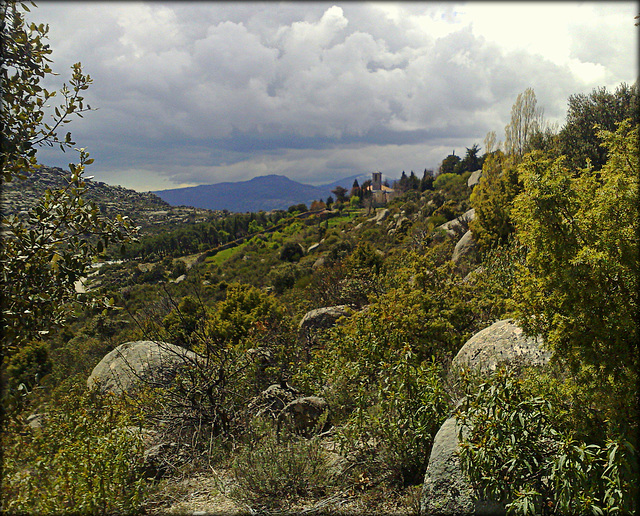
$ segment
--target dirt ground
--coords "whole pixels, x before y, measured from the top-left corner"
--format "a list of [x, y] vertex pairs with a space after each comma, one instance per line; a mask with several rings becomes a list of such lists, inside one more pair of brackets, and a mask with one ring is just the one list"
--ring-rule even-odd
[[346, 490], [338, 491], [319, 499], [298, 499], [287, 507], [269, 510], [261, 507], [252, 507], [230, 496], [233, 486], [233, 480], [228, 470], [212, 470], [211, 473], [202, 473], [188, 477], [163, 481], [159, 486], [159, 491], [151, 498], [144, 511], [153, 515], [168, 514], [195, 515], [217, 515], [232, 516], [248, 514], [271, 514], [276, 515], [297, 514], [316, 515], [323, 514], [350, 515], [379, 514], [405, 516], [417, 515], [421, 486], [413, 486], [401, 492], [364, 491]]

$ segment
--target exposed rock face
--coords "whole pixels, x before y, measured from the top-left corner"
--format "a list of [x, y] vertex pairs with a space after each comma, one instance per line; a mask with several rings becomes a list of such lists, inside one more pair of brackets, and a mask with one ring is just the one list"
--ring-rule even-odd
[[480, 169], [471, 173], [467, 183], [468, 187], [472, 187], [478, 184], [482, 175], [482, 170]]
[[264, 415], [268, 415], [275, 419], [282, 409], [295, 399], [299, 397], [300, 392], [287, 384], [273, 384], [257, 396], [251, 400], [247, 408], [247, 412], [254, 417], [258, 417]]
[[304, 341], [308, 342], [310, 346], [317, 345], [316, 338], [319, 332], [333, 327], [341, 317], [350, 315], [353, 311], [346, 305], [337, 305], [337, 306], [318, 308], [307, 312], [299, 324], [299, 338]]
[[505, 508], [494, 502], [479, 500], [461, 468], [459, 458], [457, 454], [458, 444], [458, 428], [455, 417], [450, 417], [443, 424], [435, 436], [424, 481], [420, 505], [420, 512], [421, 516], [434, 515], [468, 515], [505, 514]]
[[472, 231], [468, 230], [457, 243], [452, 254], [452, 261], [457, 264], [462, 260], [475, 261], [477, 254], [477, 244], [473, 237]]
[[328, 425], [328, 421], [321, 425], [321, 417], [330, 410], [324, 398], [313, 396], [296, 399], [286, 405], [279, 415], [278, 420], [280, 424], [285, 423], [293, 431], [306, 437], [309, 437], [315, 433], [324, 430]]
[[[117, 214], [127, 215], [138, 225], [145, 229], [154, 225], [195, 221], [204, 221], [214, 213], [213, 211], [188, 207], [173, 207], [152, 192], [142, 193], [119, 186], [108, 185], [102, 182], [89, 179], [85, 177], [86, 191], [84, 198], [97, 204], [103, 213], [111, 217]], [[24, 214], [37, 203], [47, 189], [58, 189], [67, 187], [71, 172], [60, 168], [43, 166], [27, 175], [26, 179], [3, 182], [0, 203], [3, 214]]]
[[542, 341], [540, 337], [536, 338], [526, 337], [521, 328], [516, 325], [512, 319], [506, 319], [495, 323], [489, 327], [479, 332], [466, 342], [452, 361], [452, 369], [463, 368], [478, 369], [483, 372], [495, 371], [499, 363], [513, 363], [522, 362], [528, 365], [545, 365], [549, 360], [552, 353], [542, 348]]
[[87, 381], [88, 388], [97, 388], [104, 392], [111, 392], [115, 394], [130, 393], [137, 388], [147, 385], [164, 386], [169, 385], [181, 368], [195, 363], [200, 358], [196, 354], [181, 347], [163, 342], [143, 341], [136, 341], [122, 344], [109, 353], [96, 365]]
[[[458, 433], [459, 429], [454, 415], [444, 422], [435, 437], [424, 481], [420, 507], [420, 515], [489, 515], [506, 513], [504, 506], [496, 502], [479, 499], [462, 470], [457, 452], [459, 447]], [[498, 322], [479, 332], [466, 342], [453, 360], [451, 369], [470, 368], [485, 372], [492, 372], [502, 363], [511, 364], [542, 365], [548, 362], [551, 354], [542, 348], [542, 339], [525, 337], [522, 329], [515, 324], [513, 320], [507, 319]]]
[[438, 230], [444, 230], [449, 237], [454, 238], [458, 235], [465, 232], [467, 228], [468, 223], [475, 218], [475, 209], [472, 208], [460, 216], [441, 225], [436, 228]]
[[381, 224], [388, 217], [390, 213], [389, 209], [385, 208], [381, 210], [375, 215], [375, 216], [368, 219], [368, 222], [374, 222], [377, 224]]
[[27, 424], [31, 429], [36, 430], [40, 430], [47, 419], [49, 415], [46, 412], [42, 413], [37, 413], [29, 415], [26, 420]]
[[321, 256], [313, 263], [312, 268], [314, 270], [315, 270], [325, 265], [327, 260], [325, 256]]

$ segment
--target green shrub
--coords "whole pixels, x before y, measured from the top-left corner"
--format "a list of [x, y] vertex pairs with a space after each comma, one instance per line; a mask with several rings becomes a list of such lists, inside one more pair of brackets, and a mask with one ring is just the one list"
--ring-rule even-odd
[[477, 387], [466, 377], [466, 398], [456, 415], [460, 424], [460, 451], [461, 465], [482, 496], [505, 503], [510, 514], [631, 514], [637, 509], [638, 477], [636, 442], [629, 442], [629, 436], [614, 434], [600, 442], [587, 442], [576, 439], [573, 430], [566, 422], [566, 398], [557, 399], [553, 402], [541, 396], [535, 382], [536, 374], [530, 374], [528, 382], [516, 372], [501, 370]]
[[638, 234], [639, 177], [638, 130], [627, 121], [621, 124], [615, 133], [601, 132], [600, 136], [609, 152], [607, 161], [599, 173], [589, 168], [577, 172], [568, 167], [564, 158], [552, 159], [536, 152], [527, 156], [520, 167], [524, 189], [514, 202], [513, 216], [518, 233], [518, 238], [528, 249], [526, 266], [519, 270], [519, 287], [516, 292], [524, 330], [541, 335], [558, 356], [573, 364], [587, 363], [603, 369], [604, 373], [624, 374], [624, 369], [638, 369], [638, 273], [640, 269]]
[[43, 377], [50, 373], [52, 369], [52, 363], [49, 357], [48, 347], [44, 342], [38, 341], [29, 341], [7, 360], [6, 368], [8, 379], [8, 386], [12, 395], [20, 388], [23, 394], [33, 389]]
[[276, 293], [281, 294], [286, 290], [291, 288], [295, 285], [296, 281], [302, 274], [303, 270], [295, 264], [285, 263], [273, 268], [269, 273], [267, 279], [268, 281], [274, 289]]
[[304, 251], [299, 243], [295, 242], [287, 242], [282, 248], [279, 255], [279, 259], [283, 261], [290, 262], [298, 262], [304, 255]]
[[189, 348], [191, 345], [191, 336], [206, 318], [206, 314], [205, 309], [199, 301], [192, 296], [184, 296], [180, 302], [163, 320], [163, 325], [170, 337], [172, 343]]
[[241, 450], [232, 463], [231, 470], [237, 485], [230, 495], [241, 501], [268, 507], [287, 505], [300, 496], [315, 496], [325, 494], [336, 482], [335, 475], [328, 463], [326, 455], [319, 440], [315, 438], [307, 440], [285, 435], [278, 437], [273, 431], [256, 439]]
[[466, 185], [463, 179], [460, 175], [453, 173], [444, 173], [438, 175], [435, 179], [433, 185], [435, 189], [440, 189], [446, 192], [451, 192], [459, 187]]
[[267, 294], [259, 289], [247, 284], [230, 284], [226, 291], [226, 299], [217, 305], [213, 314], [207, 319], [204, 330], [206, 336], [212, 339], [225, 341], [236, 346], [257, 325], [262, 325], [280, 321], [284, 318], [284, 308], [274, 296]]
[[11, 422], [4, 442], [3, 511], [36, 514], [69, 512], [74, 513], [134, 513], [139, 511], [144, 491], [144, 481], [140, 468], [141, 440], [133, 434], [119, 429], [131, 424], [131, 418], [108, 397], [83, 392], [83, 385], [59, 399], [48, 404], [42, 429], [34, 431], [15, 420]]
[[392, 483], [405, 486], [422, 483], [428, 462], [434, 436], [445, 419], [448, 407], [440, 377], [439, 367], [433, 362], [415, 363], [415, 357], [407, 346], [380, 369], [378, 386], [371, 390], [361, 389], [356, 396], [356, 408], [340, 433], [344, 448], [368, 455], [368, 463], [364, 465], [367, 475], [380, 476]]

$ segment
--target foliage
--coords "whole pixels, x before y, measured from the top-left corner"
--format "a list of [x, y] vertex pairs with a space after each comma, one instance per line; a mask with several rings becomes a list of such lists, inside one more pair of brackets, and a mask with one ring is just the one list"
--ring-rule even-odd
[[307, 204], [302, 203], [294, 205], [288, 207], [288, 213], [293, 214], [297, 212], [299, 213], [303, 213], [309, 210], [308, 209], [306, 205]]
[[612, 94], [604, 87], [595, 89], [588, 95], [582, 93], [569, 96], [568, 104], [567, 121], [560, 131], [559, 138], [561, 153], [568, 157], [568, 165], [576, 169], [587, 166], [588, 161], [595, 170], [600, 170], [607, 160], [607, 149], [601, 145], [601, 140], [598, 134], [600, 130], [615, 131], [618, 124], [627, 118], [631, 118], [632, 125], [637, 125], [639, 121], [638, 86], [637, 82], [631, 86], [623, 83]]
[[325, 347], [316, 352], [311, 362], [295, 378], [315, 379], [317, 389], [325, 385], [325, 396], [334, 410], [335, 425], [343, 425], [341, 432], [346, 447], [356, 455], [364, 454], [364, 467], [370, 475], [388, 475], [387, 480], [399, 484], [418, 482], [424, 473], [433, 436], [446, 416], [447, 400], [440, 378], [446, 365], [467, 339], [491, 320], [501, 315], [502, 304], [469, 283], [460, 282], [446, 256], [440, 258], [438, 248], [432, 248], [423, 256], [413, 253], [404, 253], [385, 266], [387, 270], [383, 291], [371, 297], [366, 311], [355, 313], [340, 326], [333, 328], [326, 340]]
[[512, 159], [506, 156], [498, 150], [486, 157], [482, 170], [482, 177], [471, 194], [470, 200], [475, 212], [475, 218], [468, 224], [476, 241], [482, 250], [486, 250], [492, 246], [504, 243], [514, 230], [511, 214], [511, 204], [521, 189], [521, 184], [516, 166]]
[[281, 434], [277, 435], [272, 431], [268, 431], [262, 435], [256, 436], [237, 454], [232, 463], [231, 470], [237, 485], [230, 495], [241, 501], [260, 505], [267, 508], [278, 507], [289, 503], [301, 496], [320, 495], [325, 493], [336, 484], [336, 479], [319, 439], [315, 438], [308, 440]]
[[504, 502], [510, 514], [557, 514], [594, 513], [631, 514], [636, 509], [637, 487], [637, 459], [634, 445], [623, 436], [612, 436], [603, 443], [587, 443], [575, 440], [562, 417], [561, 403], [552, 403], [537, 391], [535, 382], [527, 382], [514, 371], [499, 370], [488, 380], [476, 386], [466, 377], [466, 396], [456, 416], [460, 425], [459, 437], [461, 442], [460, 455], [462, 467], [483, 497]]
[[614, 134], [603, 130], [600, 134], [609, 152], [609, 157], [600, 174], [588, 168], [576, 173], [567, 168], [563, 158], [553, 160], [535, 153], [525, 160], [521, 168], [524, 190], [515, 202], [514, 217], [520, 241], [528, 248], [527, 265], [520, 270], [518, 296], [523, 327], [529, 332], [542, 335], [558, 356], [572, 364], [583, 363], [601, 367], [606, 374], [637, 366], [638, 237], [636, 231], [638, 220], [638, 128], [625, 121]]
[[462, 180], [460, 176], [456, 174], [452, 173], [440, 173], [435, 179], [433, 185], [434, 188], [448, 190], [453, 185], [461, 184]]
[[454, 153], [449, 155], [444, 159], [439, 167], [438, 176], [445, 174], [453, 174], [460, 163], [462, 159]]
[[347, 199], [349, 191], [345, 188], [341, 186], [336, 186], [332, 191], [332, 192], [336, 197], [336, 202], [341, 203], [343, 203], [347, 201]]
[[368, 303], [371, 296], [376, 296], [382, 292], [385, 272], [384, 259], [368, 242], [361, 242], [354, 251], [351, 243], [344, 240], [338, 242], [326, 255], [326, 265], [313, 272], [308, 288], [308, 296], [316, 306], [332, 306], [340, 304], [346, 304], [355, 308], [364, 306]]
[[268, 276], [269, 282], [277, 294], [282, 294], [285, 290], [293, 288], [296, 282], [304, 273], [304, 269], [296, 264], [286, 263], [271, 269]]
[[299, 243], [295, 242], [287, 242], [282, 248], [280, 252], [279, 259], [283, 261], [290, 262], [298, 262], [303, 255], [304, 255], [304, 251]]
[[140, 467], [142, 452], [140, 439], [135, 432], [129, 432], [123, 429], [132, 423], [124, 409], [111, 399], [75, 389], [47, 408], [42, 428], [36, 431], [17, 421], [12, 421], [9, 435], [4, 439], [3, 511], [33, 513], [138, 513], [144, 492], [144, 481]]
[[432, 170], [424, 169], [423, 176], [420, 183], [420, 190], [424, 192], [424, 191], [428, 191], [433, 190], [434, 175]]
[[481, 267], [470, 272], [465, 280], [472, 284], [477, 297], [485, 303], [492, 305], [496, 313], [503, 317], [514, 315], [516, 305], [514, 301], [518, 267], [524, 265], [526, 256], [526, 250], [513, 235], [503, 244], [495, 245], [487, 250], [484, 254]]
[[120, 255], [124, 258], [139, 258], [148, 259], [155, 255], [160, 257], [169, 256], [181, 256], [192, 253], [212, 250], [220, 246], [224, 246], [250, 235], [258, 231], [274, 231], [290, 222], [290, 214], [275, 210], [268, 213], [263, 212], [253, 213], [235, 213], [231, 214], [217, 213], [205, 222], [175, 225], [144, 236], [136, 243], [126, 246]]
[[369, 469], [368, 473], [382, 475], [388, 481], [402, 485], [420, 484], [423, 479], [435, 434], [445, 418], [448, 407], [439, 369], [436, 363], [425, 361], [418, 363], [409, 346], [392, 353], [380, 371], [378, 387], [372, 391], [359, 389], [356, 394], [356, 408], [342, 430], [341, 435], [344, 447], [360, 454], [369, 452], [374, 458], [365, 470]]
[[474, 143], [471, 148], [466, 148], [466, 153], [463, 159], [460, 164], [460, 169], [458, 173], [469, 172], [473, 172], [477, 170], [482, 168], [483, 158], [478, 155], [480, 151], [480, 147], [478, 144]]
[[524, 92], [519, 94], [513, 106], [512, 106], [510, 123], [505, 128], [505, 150], [506, 154], [513, 157], [518, 161], [528, 152], [532, 150], [532, 138], [538, 133], [542, 132], [543, 116], [543, 112], [542, 108], [537, 107], [537, 100], [533, 88], [527, 88]]
[[39, 382], [42, 378], [51, 372], [52, 367], [52, 363], [49, 356], [48, 347], [43, 341], [30, 341], [23, 346], [7, 360], [6, 368], [8, 379], [8, 385], [10, 393], [15, 395], [19, 390], [23, 396], [28, 394]]
[[[82, 148], [79, 165], [71, 165], [68, 186], [57, 190], [48, 190], [43, 198], [29, 210], [25, 220], [15, 216], [2, 217], [3, 245], [0, 249], [3, 333], [3, 357], [30, 339], [41, 338], [53, 327], [63, 323], [69, 311], [69, 303], [77, 299], [74, 283], [84, 275], [94, 256], [104, 250], [109, 243], [127, 238], [131, 229], [128, 221], [120, 216], [114, 221], [104, 218], [94, 204], [86, 203], [83, 196], [87, 189], [83, 177], [84, 170], [92, 161]], [[37, 173], [36, 150], [41, 145], [59, 145], [62, 150], [74, 144], [69, 133], [60, 140], [56, 131], [74, 115], [85, 111], [82, 94], [91, 82], [90, 77], [83, 74], [79, 63], [74, 66], [69, 88], [65, 84], [61, 91], [64, 101], [57, 107], [51, 123], [44, 123], [46, 104], [55, 96], [39, 84], [54, 74], [48, 64], [51, 51], [45, 41], [48, 27], [31, 24], [27, 27], [24, 17], [14, 2], [4, 2], [0, 8], [2, 19], [2, 82], [3, 86], [2, 133], [2, 181], [19, 180], [29, 174]]]
[[233, 345], [240, 344], [243, 338], [247, 336], [252, 328], [276, 323], [284, 318], [285, 314], [283, 306], [273, 297], [250, 285], [234, 284], [228, 286], [226, 293], [226, 299], [218, 304], [214, 312], [206, 322], [204, 331], [208, 338], [225, 341]]
[[192, 296], [185, 296], [180, 302], [163, 320], [164, 327], [171, 337], [171, 342], [178, 345], [188, 347], [192, 341], [191, 336], [196, 330], [201, 322], [205, 319], [205, 311], [203, 306], [197, 299]]
[[41, 83], [54, 74], [49, 64], [52, 50], [46, 42], [48, 26], [26, 22], [22, 9], [28, 11], [28, 7], [9, 0], [0, 7], [0, 22], [2, 28], [1, 49], [3, 64], [1, 71], [3, 109], [0, 115], [2, 130], [2, 179], [7, 182], [37, 168], [36, 154], [38, 145], [57, 146], [62, 150], [74, 145], [69, 132], [61, 140], [57, 133], [61, 126], [69, 122], [72, 115], [80, 115], [91, 108], [84, 104], [83, 92], [92, 81], [89, 75], [83, 75], [80, 63], [73, 64], [69, 87], [65, 84], [60, 91], [63, 101], [54, 108], [50, 123], [46, 123], [48, 104], [58, 93], [42, 87]]

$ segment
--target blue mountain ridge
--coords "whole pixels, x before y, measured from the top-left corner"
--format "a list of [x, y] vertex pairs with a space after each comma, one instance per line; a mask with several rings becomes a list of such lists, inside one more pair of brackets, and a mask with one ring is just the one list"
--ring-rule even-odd
[[330, 192], [338, 185], [350, 190], [353, 184], [354, 179], [358, 179], [360, 183], [368, 178], [365, 174], [355, 175], [322, 185], [316, 186], [296, 182], [282, 175], [270, 174], [272, 175], [259, 176], [247, 181], [229, 182], [155, 191], [153, 193], [173, 206], [189, 206], [197, 208], [216, 210], [227, 210], [231, 212], [250, 212], [267, 211], [275, 209], [286, 209], [292, 205], [303, 203], [308, 205], [315, 200], [324, 200], [331, 195], [335, 196]]

